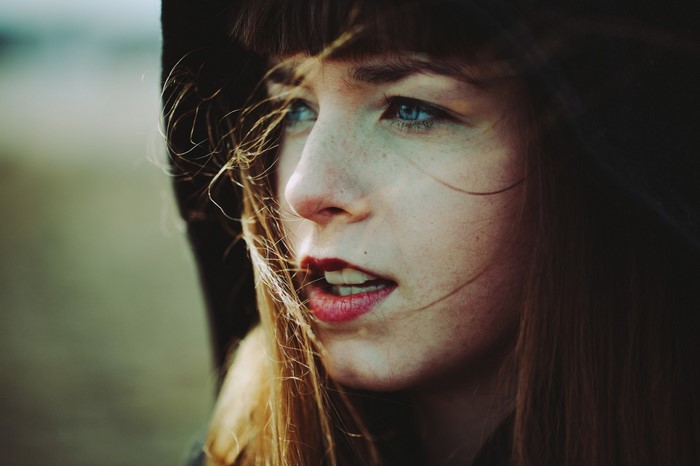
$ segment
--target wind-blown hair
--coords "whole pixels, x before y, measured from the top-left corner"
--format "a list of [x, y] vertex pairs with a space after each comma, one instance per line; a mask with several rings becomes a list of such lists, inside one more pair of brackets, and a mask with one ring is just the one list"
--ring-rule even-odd
[[[521, 143], [529, 165], [526, 194], [534, 237], [519, 313], [519, 325], [510, 360], [516, 371], [513, 427], [507, 453], [513, 465], [688, 465], [700, 463], [699, 349], [700, 300], [695, 289], [700, 282], [700, 247], [691, 203], [674, 202], [692, 190], [683, 178], [675, 186], [665, 174], [698, 169], [679, 153], [698, 152], [697, 137], [681, 140], [688, 115], [668, 109], [668, 118], [677, 126], [652, 136], [643, 121], [656, 112], [657, 92], [668, 94], [660, 84], [698, 86], [691, 76], [661, 76], [653, 60], [687, 71], [700, 59], [686, 30], [668, 18], [652, 27], [653, 16], [571, 12], [538, 2], [245, 0], [225, 10], [223, 25], [232, 42], [251, 52], [245, 63], [238, 61], [235, 76], [222, 79], [208, 93], [193, 84], [197, 79], [174, 72], [170, 78], [179, 100], [170, 103], [169, 140], [176, 173], [206, 180], [199, 186], [230, 220], [220, 216], [221, 230], [242, 231], [254, 269], [259, 320], [237, 348], [206, 446], [213, 464], [397, 464], [414, 462], [417, 454], [401, 398], [348, 392], [327, 377], [320, 359], [322, 350], [297, 290], [278, 215], [273, 175], [284, 110], [269, 102], [263, 84], [267, 58], [301, 53], [339, 60], [386, 52], [405, 51], [480, 61], [485, 55], [506, 65], [523, 83], [528, 116]], [[177, 138], [177, 127], [206, 118], [208, 159], [192, 160], [183, 148], [193, 145]], [[656, 159], [649, 155], [648, 140], [668, 149], [667, 168], [655, 170]], [[203, 113], [178, 113], [178, 106], [190, 99], [207, 103], [194, 106]], [[206, 210], [200, 204], [182, 213], [190, 220]], [[635, 115], [624, 105], [633, 101], [641, 113]]]

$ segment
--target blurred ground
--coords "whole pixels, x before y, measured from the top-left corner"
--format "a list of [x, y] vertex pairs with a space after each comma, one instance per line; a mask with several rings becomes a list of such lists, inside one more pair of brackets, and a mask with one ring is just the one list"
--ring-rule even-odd
[[205, 425], [210, 407], [213, 377], [210, 366], [204, 313], [192, 260], [172, 201], [159, 127], [159, 48], [156, 16], [153, 35], [124, 42], [92, 43], [77, 36], [65, 42], [9, 32], [0, 20], [0, 409], [0, 465], [181, 465], [186, 451]]

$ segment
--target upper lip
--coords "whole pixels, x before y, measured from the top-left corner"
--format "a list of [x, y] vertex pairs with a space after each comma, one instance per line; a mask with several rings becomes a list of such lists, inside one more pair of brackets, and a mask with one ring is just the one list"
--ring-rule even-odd
[[328, 272], [337, 271], [346, 268], [351, 268], [385, 281], [392, 281], [392, 280], [376, 272], [366, 268], [352, 264], [342, 259], [336, 258], [326, 258], [304, 257], [300, 263], [302, 270], [307, 272], [308, 276], [313, 279], [324, 277], [324, 272]]

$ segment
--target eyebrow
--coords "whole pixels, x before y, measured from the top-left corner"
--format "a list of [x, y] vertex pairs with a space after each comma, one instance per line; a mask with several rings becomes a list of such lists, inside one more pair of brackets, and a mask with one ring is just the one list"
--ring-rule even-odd
[[282, 65], [281, 64], [275, 66], [268, 71], [264, 79], [273, 83], [294, 86], [300, 86], [303, 82], [303, 78], [296, 73], [294, 66]]
[[[357, 86], [367, 84], [373, 85], [394, 83], [416, 74], [436, 74], [453, 78], [475, 87], [484, 88], [484, 82], [477, 79], [463, 66], [454, 60], [442, 60], [436, 59], [426, 60], [415, 58], [403, 58], [392, 59], [379, 63], [370, 63], [352, 67], [346, 79], [350, 86]], [[268, 73], [266, 79], [274, 83], [295, 86], [303, 85], [304, 78], [297, 73], [295, 65], [279, 65], [272, 68]]]
[[361, 65], [353, 68], [348, 79], [350, 84], [381, 84], [394, 83], [414, 74], [437, 74], [457, 79], [473, 86], [482, 87], [483, 83], [478, 80], [467, 71], [464, 66], [460, 66], [453, 60], [425, 60], [413, 58], [402, 58], [374, 64]]

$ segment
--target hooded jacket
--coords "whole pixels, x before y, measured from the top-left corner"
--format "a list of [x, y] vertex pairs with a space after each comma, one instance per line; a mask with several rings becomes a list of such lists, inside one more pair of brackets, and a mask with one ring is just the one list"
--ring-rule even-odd
[[[462, 1], [453, 2], [481, 15], [482, 22], [521, 48], [541, 93], [565, 109], [567, 133], [581, 148], [590, 181], [607, 180], [631, 206], [642, 209], [650, 218], [696, 254], [700, 253], [700, 132], [696, 127], [700, 119], [700, 45], [695, 10], [688, 1], [670, 5], [592, 1], [581, 7], [549, 1]], [[238, 240], [241, 225], [235, 219], [240, 209], [241, 195], [231, 183], [216, 195], [228, 203], [217, 208], [206, 194], [208, 183], [225, 161], [226, 147], [211, 147], [207, 141], [208, 127], [225, 113], [241, 107], [262, 75], [263, 61], [231, 38], [229, 23], [236, 1], [208, 0], [163, 0], [162, 16], [163, 38], [163, 103], [175, 191], [197, 262], [208, 311], [215, 366], [220, 370], [231, 343], [243, 337], [257, 318], [251, 267], [243, 242]]]
[[[678, 2], [673, 5], [589, 1], [584, 7], [555, 1], [455, 0], [450, 2], [478, 16], [484, 26], [520, 51], [531, 83], [541, 97], [555, 104], [565, 120], [560, 123], [571, 143], [580, 149], [582, 176], [588, 184], [605, 183], [627, 208], [639, 210], [654, 227], [659, 227], [693, 257], [689, 263], [700, 264], [700, 131], [696, 127], [700, 121], [700, 23], [691, 2]], [[225, 162], [228, 148], [209, 145], [209, 130], [223, 115], [242, 107], [263, 74], [264, 60], [235, 41], [230, 34], [231, 15], [239, 2], [231, 0], [163, 0], [162, 18], [163, 34], [163, 104], [175, 192], [198, 266], [208, 312], [215, 367], [222, 376], [228, 349], [258, 321], [252, 269], [240, 231], [241, 194], [233, 183], [220, 183], [216, 195], [219, 206], [210, 201], [207, 186]], [[511, 424], [506, 422], [483, 448], [476, 465], [507, 465]]]

